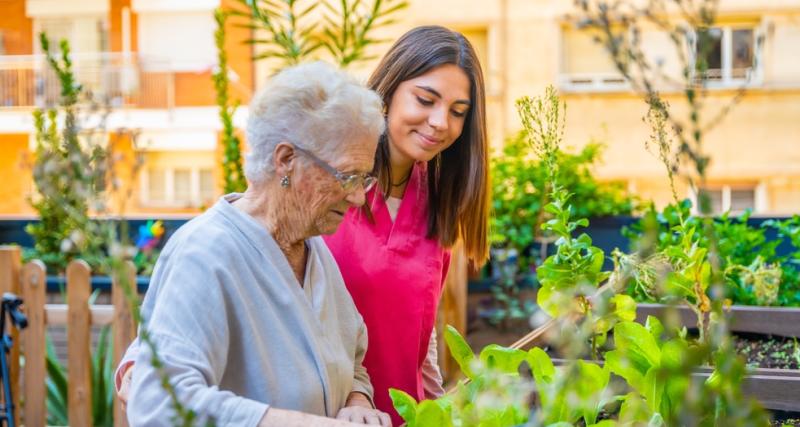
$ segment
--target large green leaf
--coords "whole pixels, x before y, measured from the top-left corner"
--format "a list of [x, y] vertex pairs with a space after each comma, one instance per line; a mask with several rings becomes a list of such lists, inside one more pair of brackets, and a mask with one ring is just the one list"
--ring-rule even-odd
[[646, 373], [644, 380], [644, 388], [645, 386], [644, 396], [648, 405], [653, 412], [659, 412], [661, 408], [663, 394], [666, 382], [666, 378], [664, 378], [660, 367], [654, 366]]
[[557, 397], [552, 395], [551, 389], [556, 377], [556, 372], [555, 367], [550, 357], [541, 348], [535, 347], [528, 352], [527, 361], [532, 371], [539, 397], [543, 407], [548, 408], [553, 412], [551, 406], [555, 404]]
[[635, 322], [620, 322], [614, 328], [614, 337], [616, 348], [626, 355], [626, 356], [638, 371], [644, 375], [652, 366], [660, 366], [661, 352], [655, 339], [645, 327]]
[[408, 426], [414, 426], [416, 421], [417, 407], [417, 403], [413, 397], [403, 391], [398, 389], [390, 388], [389, 390], [389, 394], [395, 409], [404, 420]]
[[657, 342], [661, 340], [661, 336], [664, 332], [664, 327], [661, 321], [657, 318], [653, 316], [648, 316], [645, 323], [645, 327], [650, 333]]
[[417, 427], [452, 427], [453, 425], [449, 415], [445, 411], [443, 408], [434, 401], [426, 400], [420, 403], [417, 408], [416, 420], [414, 426]]
[[639, 426], [643, 425], [649, 421], [653, 415], [653, 412], [643, 400], [640, 394], [632, 392], [626, 395], [620, 409], [618, 420], [620, 425], [627, 426]]
[[481, 351], [479, 358], [488, 367], [493, 368], [505, 373], [513, 374], [518, 373], [519, 366], [521, 362], [525, 361], [527, 357], [527, 353], [523, 350], [504, 347], [494, 344], [490, 344]]
[[562, 304], [559, 303], [560, 293], [551, 286], [543, 284], [537, 293], [537, 303], [542, 310], [551, 317], [558, 317], [563, 313]]
[[579, 372], [575, 388], [577, 394], [580, 399], [580, 406], [582, 410], [582, 414], [587, 425], [595, 423], [600, 410], [599, 404], [602, 397], [602, 392], [608, 384], [610, 376], [609, 370], [596, 364], [579, 360], [577, 364]]
[[620, 320], [627, 321], [634, 321], [636, 318], [636, 313], [637, 305], [635, 300], [631, 296], [623, 294], [617, 294], [612, 297], [610, 302], [612, 303], [614, 315]]
[[661, 365], [667, 369], [677, 369], [682, 366], [689, 350], [688, 344], [683, 339], [677, 338], [668, 341], [664, 343], [661, 349]]
[[470, 365], [474, 361], [475, 357], [474, 353], [465, 340], [453, 326], [447, 325], [445, 332], [445, 340], [452, 356], [458, 364], [461, 370], [467, 377], [472, 379], [475, 376]]
[[554, 381], [556, 373], [555, 367], [550, 357], [545, 351], [538, 347], [534, 347], [527, 353], [527, 361], [533, 373], [534, 378], [537, 383], [551, 384]]
[[625, 379], [630, 386], [639, 392], [643, 392], [644, 388], [644, 374], [637, 369], [627, 358], [624, 353], [618, 350], [615, 350], [605, 353], [605, 365], [608, 366], [609, 370], [619, 376]]

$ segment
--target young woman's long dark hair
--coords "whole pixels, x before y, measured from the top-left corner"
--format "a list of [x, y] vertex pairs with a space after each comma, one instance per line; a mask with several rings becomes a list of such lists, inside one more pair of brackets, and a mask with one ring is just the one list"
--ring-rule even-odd
[[[381, 96], [386, 106], [390, 106], [392, 97], [400, 83], [419, 76], [441, 65], [452, 64], [462, 69], [470, 80], [470, 96], [471, 102], [461, 135], [453, 144], [430, 161], [428, 167], [428, 237], [436, 237], [444, 247], [451, 247], [459, 238], [463, 239], [467, 256], [475, 264], [482, 264], [488, 257], [488, 213], [489, 209], [488, 170], [488, 146], [485, 123], [485, 96], [484, 81], [478, 58], [471, 44], [462, 34], [440, 26], [422, 26], [407, 32], [391, 47], [369, 79], [368, 86]], [[377, 176], [384, 194], [390, 194], [391, 178], [388, 131], [381, 138], [376, 154], [374, 172]]]

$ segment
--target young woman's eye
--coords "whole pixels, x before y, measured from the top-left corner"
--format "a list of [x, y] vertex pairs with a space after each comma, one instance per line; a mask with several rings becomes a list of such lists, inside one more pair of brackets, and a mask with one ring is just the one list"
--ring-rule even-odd
[[453, 109], [452, 114], [456, 117], [462, 118], [466, 116], [467, 112], [468, 111], [458, 111], [454, 110]]
[[417, 99], [419, 103], [425, 106], [430, 106], [434, 104], [435, 103], [431, 100], [427, 99], [417, 96]]

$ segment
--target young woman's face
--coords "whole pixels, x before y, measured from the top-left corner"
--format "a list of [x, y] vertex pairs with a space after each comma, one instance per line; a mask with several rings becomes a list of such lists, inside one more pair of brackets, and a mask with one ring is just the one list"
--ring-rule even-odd
[[392, 97], [388, 109], [388, 132], [393, 154], [403, 160], [412, 161], [428, 161], [451, 145], [461, 134], [471, 104], [470, 93], [470, 81], [466, 73], [456, 65], [446, 64], [435, 68], [424, 74], [400, 83]]

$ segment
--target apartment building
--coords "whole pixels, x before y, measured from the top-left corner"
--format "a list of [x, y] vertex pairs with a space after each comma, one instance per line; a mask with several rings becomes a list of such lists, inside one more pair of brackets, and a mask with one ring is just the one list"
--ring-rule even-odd
[[[220, 128], [211, 76], [217, 61], [214, 39], [215, 23], [213, 13], [221, 1], [197, 0], [0, 0], [0, 166], [0, 180], [5, 183], [0, 189], [0, 214], [15, 215], [32, 213], [26, 199], [34, 192], [29, 163], [34, 142], [32, 112], [34, 108], [53, 104], [59, 97], [59, 83], [44, 61], [38, 35], [43, 31], [53, 40], [68, 39], [72, 50], [73, 67], [79, 81], [101, 102], [112, 109], [107, 121], [108, 139], [118, 138], [118, 129], [135, 130], [135, 144], [143, 153], [143, 164], [134, 179], [123, 170], [120, 176], [133, 181], [134, 190], [126, 208], [127, 213], [195, 212], [213, 202], [221, 191], [221, 177], [217, 166], [220, 155], [217, 142]], [[246, 102], [253, 89], [250, 47], [242, 43], [250, 31], [231, 24], [227, 31], [233, 95]], [[130, 156], [132, 150], [131, 141], [115, 141], [114, 147]]]
[[[75, 50], [76, 68], [84, 83], [110, 99], [115, 111], [111, 125], [140, 129], [138, 141], [145, 149], [145, 159], [128, 212], [141, 214], [198, 211], [221, 193], [219, 128], [210, 76], [215, 64], [213, 9], [235, 4], [230, 0], [0, 0], [0, 180], [0, 214], [31, 214], [25, 199], [32, 190], [31, 174], [19, 165], [32, 146], [31, 109], [51, 99], [56, 94], [47, 78], [36, 37], [38, 31], [69, 39]], [[643, 146], [651, 132], [642, 120], [647, 108], [642, 100], [617, 73], [603, 50], [592, 41], [592, 34], [574, 29], [568, 16], [575, 13], [572, 1], [540, 0], [410, 0], [410, 6], [398, 16], [398, 24], [381, 29], [376, 36], [393, 40], [412, 26], [437, 23], [463, 32], [477, 48], [486, 76], [490, 139], [496, 147], [521, 127], [513, 103], [520, 96], [541, 94], [549, 83], [557, 87], [568, 105], [565, 146], [577, 149], [592, 139], [606, 143], [604, 162], [596, 171], [601, 179], [625, 182], [635, 194], [663, 205], [671, 199], [663, 165]], [[753, 209], [757, 215], [787, 215], [800, 210], [800, 0], [720, 0], [718, 25], [710, 32], [717, 38], [709, 60], [707, 117], [719, 112], [743, 85], [747, 91], [719, 125], [707, 133], [705, 151], [712, 157], [708, 187], [716, 211]], [[251, 60], [253, 48], [240, 42], [249, 37], [248, 30], [230, 24], [227, 46], [235, 96], [244, 101], [274, 70], [273, 63]], [[649, 56], [671, 72], [678, 72], [674, 49], [657, 29], [646, 29], [642, 38]], [[677, 110], [684, 108], [679, 90], [665, 88], [663, 95]], [[378, 60], [356, 65], [349, 71], [365, 79]], [[683, 183], [678, 188], [681, 197], [695, 197]], [[380, 56], [389, 45], [374, 45], [371, 53]], [[236, 122], [242, 124], [247, 108], [241, 108]]]
[[[547, 85], [554, 84], [568, 104], [565, 145], [578, 148], [594, 138], [607, 144], [603, 163], [596, 171], [601, 179], [625, 182], [631, 190], [645, 200], [652, 199], [662, 206], [671, 199], [664, 166], [643, 147], [651, 132], [642, 119], [647, 110], [641, 96], [634, 93], [617, 72], [605, 51], [592, 40], [592, 33], [576, 30], [572, 22], [577, 12], [572, 1], [534, 0], [438, 0], [434, 2], [413, 1], [408, 13], [407, 26], [436, 23], [463, 30], [482, 53], [489, 94], [490, 130], [495, 144], [521, 127], [513, 103], [520, 96], [542, 94]], [[708, 95], [704, 111], [707, 119], [717, 115], [743, 86], [746, 92], [722, 122], [707, 133], [704, 150], [712, 158], [707, 186], [715, 211], [754, 209], [755, 215], [790, 215], [800, 210], [800, 0], [768, 0], [756, 2], [739, 0], [719, 0], [717, 27], [710, 31], [717, 41], [709, 56]], [[641, 34], [646, 53], [671, 74], [679, 73], [676, 53], [663, 32], [646, 26]], [[665, 86], [661, 93], [678, 112], [685, 108], [680, 91]], [[682, 182], [678, 189], [680, 197], [696, 197]]]

